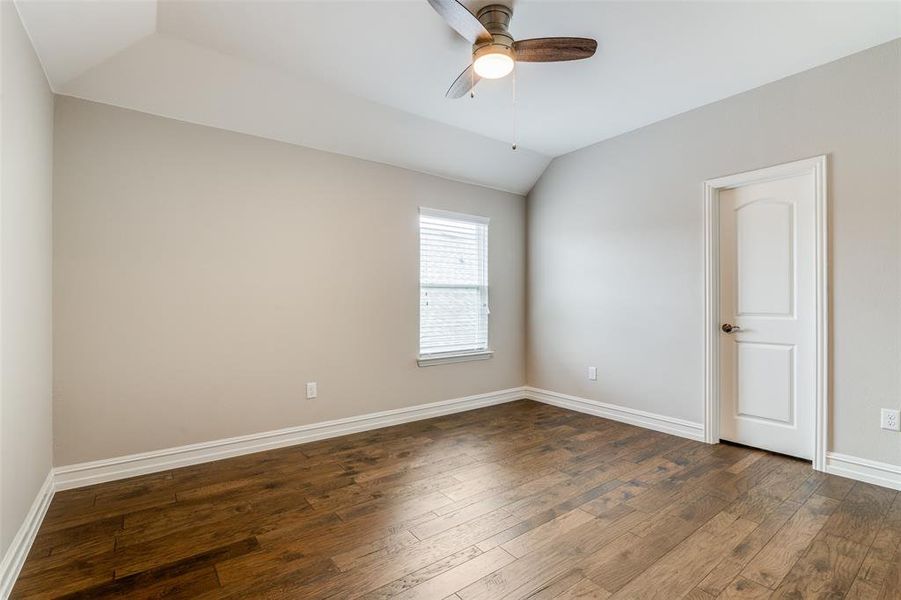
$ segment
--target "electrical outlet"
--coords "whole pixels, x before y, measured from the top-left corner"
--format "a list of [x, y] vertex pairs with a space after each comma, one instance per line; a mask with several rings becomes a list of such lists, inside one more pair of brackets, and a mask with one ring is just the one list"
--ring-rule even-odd
[[886, 430], [897, 431], [901, 431], [901, 417], [899, 417], [900, 410], [885, 409], [881, 409], [881, 428]]
[[597, 379], [597, 368], [593, 366], [589, 366], [588, 369], [588, 379], [592, 381], [596, 381]]
[[317, 382], [306, 382], [306, 395], [307, 399], [313, 399], [317, 397], [318, 390], [317, 389]]

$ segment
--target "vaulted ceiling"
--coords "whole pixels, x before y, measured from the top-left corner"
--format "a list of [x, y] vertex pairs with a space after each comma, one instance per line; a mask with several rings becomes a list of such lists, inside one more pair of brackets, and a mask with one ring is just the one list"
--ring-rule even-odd
[[[511, 30], [517, 39], [560, 35], [594, 37], [600, 42], [597, 54], [589, 60], [555, 64], [521, 64], [516, 71], [515, 138], [512, 78], [480, 82], [474, 99], [447, 100], [443, 93], [469, 61], [470, 45], [451, 31], [424, 0], [380, 1], [16, 0], [21, 15], [55, 92], [169, 117], [382, 162], [519, 193], [528, 191], [553, 157], [813, 67], [901, 36], [901, 2], [872, 2], [578, 2], [522, 0], [515, 3]], [[467, 2], [472, 11], [489, 2]]]

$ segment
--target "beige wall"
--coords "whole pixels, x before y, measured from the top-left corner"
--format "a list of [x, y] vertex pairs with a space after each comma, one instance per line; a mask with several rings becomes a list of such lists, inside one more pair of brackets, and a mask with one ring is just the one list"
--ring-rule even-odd
[[49, 472], [52, 463], [51, 322], [51, 229], [53, 96], [12, 2], [0, 2], [2, 26], [2, 99], [0, 103], [0, 137], [2, 141], [2, 171], [0, 175], [0, 339], [0, 520], [0, 556], [6, 551]]
[[[54, 228], [55, 422], [56, 464], [63, 465], [437, 401], [519, 386], [523, 382], [525, 207], [522, 197], [369, 162], [59, 96], [56, 113]], [[496, 355], [491, 360], [420, 368], [415, 363], [418, 347], [418, 209], [419, 205], [490, 216], [489, 257], [492, 309], [489, 338]], [[306, 381], [318, 381], [319, 399], [305, 400]]]
[[[698, 422], [703, 418], [703, 180], [821, 154], [829, 154], [833, 404], [830, 450], [901, 465], [901, 434], [879, 429], [879, 407], [901, 407], [901, 59], [901, 41], [896, 41], [621, 136], [554, 160], [529, 196], [529, 347], [527, 353], [527, 377], [530, 385]], [[598, 366], [598, 382], [587, 381], [586, 366]]]

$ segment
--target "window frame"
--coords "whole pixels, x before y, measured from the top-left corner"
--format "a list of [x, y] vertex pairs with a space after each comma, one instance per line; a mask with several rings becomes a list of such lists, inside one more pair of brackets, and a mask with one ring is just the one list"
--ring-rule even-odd
[[[419, 207], [417, 218], [417, 226], [419, 281], [418, 291], [419, 295], [419, 350], [417, 356], [417, 362], [420, 367], [488, 359], [494, 354], [490, 344], [490, 306], [488, 240], [489, 218], [483, 216], [424, 207]], [[486, 228], [483, 241], [484, 247], [480, 249], [482, 263], [481, 267], [483, 284], [476, 286], [447, 284], [447, 287], [478, 288], [482, 305], [485, 307], [480, 316], [485, 320], [485, 344], [483, 348], [476, 348], [443, 352], [423, 353], [421, 344], [422, 324], [422, 297], [424, 287], [443, 287], [441, 286], [424, 286], [422, 279], [422, 223], [420, 219], [424, 216], [452, 220], [482, 225]]]

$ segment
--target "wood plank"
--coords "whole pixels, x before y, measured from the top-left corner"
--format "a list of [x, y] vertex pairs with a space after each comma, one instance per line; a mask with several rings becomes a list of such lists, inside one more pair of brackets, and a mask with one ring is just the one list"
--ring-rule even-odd
[[[557, 506], [522, 520], [511, 527], [479, 542], [478, 547], [484, 551], [505, 543], [538, 527], [569, 511], [578, 503], [578, 499], [566, 501]], [[611, 523], [634, 511], [623, 505], [617, 507], [595, 518], [602, 523]]]
[[743, 577], [773, 589], [780, 583], [797, 559], [802, 555], [838, 505], [839, 501], [815, 494], [794, 514], [742, 571]]
[[564, 571], [548, 579], [535, 589], [529, 591], [528, 600], [553, 600], [569, 590], [575, 585], [585, 578], [580, 568], [567, 571]]
[[725, 556], [723, 560], [697, 587], [714, 597], [722, 593], [756, 555], [797, 511], [801, 505], [786, 501], [770, 513], [768, 517]]
[[743, 471], [760, 459], [767, 455], [765, 452], [761, 451], [752, 450], [743, 458], [731, 466], [726, 470], [730, 473], [737, 474]]
[[[728, 512], [721, 512], [675, 548], [616, 593], [612, 598], [678, 598], [690, 592], [716, 565], [722, 558], [723, 549], [731, 548], [758, 525], [754, 522], [736, 518]], [[612, 591], [602, 584], [607, 590]]]
[[[473, 546], [450, 555], [405, 575], [365, 594], [360, 597], [369, 600], [382, 600], [395, 597], [410, 589], [417, 587], [442, 574], [458, 566], [466, 564], [482, 554], [478, 547]], [[455, 593], [448, 597], [456, 597]]]
[[723, 600], [763, 600], [768, 598], [772, 595], [773, 591], [768, 588], [757, 583], [741, 577], [738, 577], [729, 584], [717, 598]]
[[866, 553], [866, 547], [841, 537], [825, 534], [821, 534], [815, 539], [810, 548], [796, 563], [772, 596], [774, 598], [843, 598], [851, 586]]
[[593, 582], [586, 578], [582, 578], [577, 584], [555, 597], [555, 600], [605, 600], [610, 597], [610, 594], [598, 586]]
[[807, 479], [799, 486], [792, 493], [788, 498], [790, 501], [802, 504], [819, 488], [828, 476], [824, 473], [812, 471], [808, 474]]
[[896, 494], [892, 505], [885, 516], [879, 530], [849, 591], [848, 598], [878, 598], [884, 588], [887, 592], [888, 587], [896, 587], [901, 598], [901, 581], [892, 583], [893, 578], [899, 577], [898, 563], [901, 562], [901, 494]]
[[825, 479], [817, 489], [815, 493], [821, 496], [841, 500], [846, 496], [853, 486], [855, 482], [853, 480], [833, 475], [827, 475]]
[[131, 598], [156, 598], [174, 595], [185, 597], [218, 589], [219, 583], [213, 565], [220, 560], [242, 555], [259, 548], [255, 539], [249, 538], [239, 542], [211, 550], [155, 568], [112, 580], [106, 583], [81, 590], [69, 597], [74, 598], [126, 597]]
[[546, 545], [490, 575], [456, 592], [464, 600], [488, 600], [501, 597], [525, 597], [542, 587], [543, 583], [569, 570], [573, 558], [588, 556], [610, 541], [626, 533], [631, 526], [646, 517], [635, 510], [611, 524], [604, 524], [596, 519], [562, 537], [553, 543]]
[[573, 510], [530, 530], [523, 534], [499, 546], [516, 558], [524, 556], [535, 550], [544, 544], [573, 529], [582, 526], [596, 517], [578, 509]]
[[892, 564], [884, 579], [877, 600], [901, 600], [901, 548], [899, 548], [890, 564]]
[[616, 592], [625, 586], [637, 576], [644, 572], [668, 552], [694, 533], [699, 528], [725, 507], [725, 501], [713, 496], [708, 495], [690, 503], [682, 510], [673, 515], [663, 515], [654, 521], [654, 526], [642, 537], [629, 533], [610, 543], [586, 560], [586, 576], [610, 593]]
[[865, 546], [870, 546], [875, 538], [883, 521], [885, 514], [898, 493], [891, 490], [860, 482], [856, 482], [848, 492], [839, 506], [834, 512], [824, 526], [823, 531], [828, 534], [844, 538]]
[[407, 546], [411, 545], [420, 541], [410, 531], [406, 530], [356, 547], [333, 556], [331, 561], [343, 572], [370, 561], [378, 553], [392, 554]]
[[426, 581], [402, 592], [392, 597], [398, 600], [429, 600], [446, 596], [460, 589], [508, 564], [514, 560], [512, 556], [500, 548], [495, 548]]

